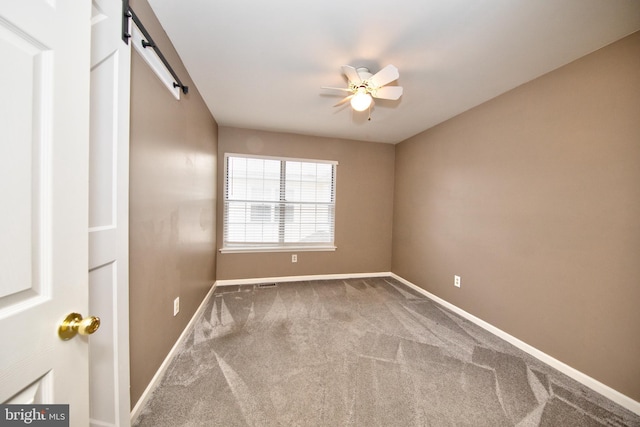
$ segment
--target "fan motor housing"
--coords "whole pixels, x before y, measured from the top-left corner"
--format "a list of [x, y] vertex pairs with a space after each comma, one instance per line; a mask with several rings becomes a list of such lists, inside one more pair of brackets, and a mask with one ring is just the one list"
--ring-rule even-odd
[[356, 70], [358, 74], [363, 81], [368, 79], [373, 76], [369, 69], [365, 67], [357, 67]]

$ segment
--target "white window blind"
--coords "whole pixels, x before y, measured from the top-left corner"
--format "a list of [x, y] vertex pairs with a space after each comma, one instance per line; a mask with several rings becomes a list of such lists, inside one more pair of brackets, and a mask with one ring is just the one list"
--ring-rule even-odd
[[222, 251], [274, 250], [304, 249], [311, 250], [334, 250], [336, 162], [297, 159], [250, 156], [235, 154], [225, 154], [224, 230], [224, 242]]

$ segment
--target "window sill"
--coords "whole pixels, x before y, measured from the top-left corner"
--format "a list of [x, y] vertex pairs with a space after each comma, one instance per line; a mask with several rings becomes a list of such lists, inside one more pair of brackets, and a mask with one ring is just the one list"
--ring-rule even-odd
[[221, 253], [249, 253], [272, 252], [295, 252], [330, 251], [334, 251], [338, 248], [335, 246], [287, 246], [285, 247], [224, 247], [218, 250]]

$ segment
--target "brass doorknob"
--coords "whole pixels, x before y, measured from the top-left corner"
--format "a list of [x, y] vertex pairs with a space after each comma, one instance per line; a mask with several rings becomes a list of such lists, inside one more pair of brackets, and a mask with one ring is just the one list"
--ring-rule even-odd
[[100, 327], [100, 318], [92, 316], [83, 319], [82, 315], [75, 313], [71, 313], [63, 320], [58, 329], [58, 335], [63, 340], [68, 340], [77, 335], [75, 334], [88, 335], [93, 334]]

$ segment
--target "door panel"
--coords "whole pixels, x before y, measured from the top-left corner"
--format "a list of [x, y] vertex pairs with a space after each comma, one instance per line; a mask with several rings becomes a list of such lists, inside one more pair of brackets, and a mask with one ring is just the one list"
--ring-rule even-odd
[[[102, 324], [100, 334], [94, 334], [90, 340], [90, 392], [92, 397], [91, 414], [91, 419], [94, 424], [97, 419], [104, 425], [116, 425], [117, 387], [117, 367], [113, 344], [116, 339], [113, 325], [117, 324], [112, 308], [115, 303], [114, 290], [117, 286], [117, 272], [116, 263], [113, 262], [92, 270], [89, 273], [90, 312], [99, 314]], [[100, 404], [94, 402], [99, 400]]]
[[114, 173], [114, 167], [117, 161], [117, 127], [117, 111], [114, 111], [114, 94], [117, 94], [118, 77], [118, 51], [111, 53], [91, 70], [91, 92], [92, 96], [91, 107], [90, 179], [89, 227], [93, 230], [97, 228], [114, 228], [116, 224], [115, 205], [117, 177]]
[[92, 335], [90, 342], [90, 381], [91, 387], [90, 426], [127, 426], [130, 422], [128, 316], [128, 185], [130, 47], [122, 41], [122, 2], [111, 0], [92, 0], [91, 101], [89, 219], [89, 304], [93, 314], [101, 318], [105, 326], [101, 334]]
[[3, 206], [0, 212], [2, 243], [0, 247], [0, 342], [4, 343], [0, 356], [0, 402], [17, 403], [69, 403], [72, 425], [83, 426], [88, 424], [88, 340], [84, 336], [63, 342], [57, 335], [57, 326], [71, 311], [88, 315], [87, 270], [88, 254], [86, 230], [88, 225], [88, 201], [89, 71], [87, 66], [90, 53], [90, 5], [72, 0], [24, 0], [0, 3], [0, 55], [7, 66], [0, 67], [0, 81], [4, 82], [0, 105], [0, 198]]
[[[42, 157], [51, 136], [45, 113], [49, 110], [48, 106], [52, 101], [50, 68], [52, 57], [44, 44], [36, 40], [17, 26], [0, 18], [0, 55], [12, 67], [0, 67], [0, 80], [13, 83], [7, 87], [6, 100], [0, 104], [0, 116], [4, 122], [0, 132], [2, 143], [0, 147], [0, 168], [3, 180], [0, 189], [0, 201], [10, 209], [3, 209], [0, 230], [3, 242], [0, 248], [0, 317], [27, 304], [34, 305], [43, 300], [44, 285], [48, 284], [48, 277], [41, 277], [43, 257], [50, 258], [50, 253], [40, 254], [38, 250], [46, 232], [42, 219], [50, 216], [50, 207], [47, 201], [51, 191], [46, 180], [41, 183], [41, 163], [50, 160]], [[34, 129], [42, 129], [41, 134]]]

